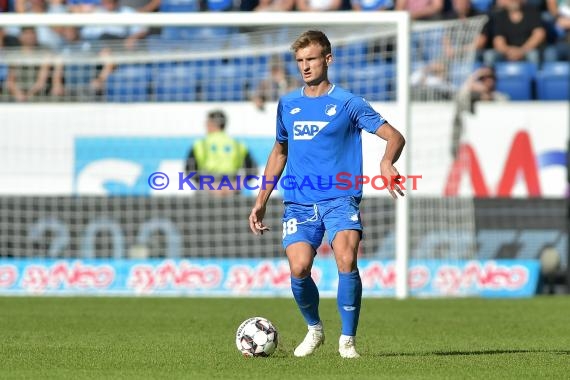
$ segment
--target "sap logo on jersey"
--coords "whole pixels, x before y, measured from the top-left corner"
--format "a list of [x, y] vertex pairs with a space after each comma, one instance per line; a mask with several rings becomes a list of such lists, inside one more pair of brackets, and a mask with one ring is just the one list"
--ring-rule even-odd
[[315, 121], [296, 121], [293, 126], [294, 136], [294, 140], [310, 140], [312, 139], [329, 124], [329, 122]]

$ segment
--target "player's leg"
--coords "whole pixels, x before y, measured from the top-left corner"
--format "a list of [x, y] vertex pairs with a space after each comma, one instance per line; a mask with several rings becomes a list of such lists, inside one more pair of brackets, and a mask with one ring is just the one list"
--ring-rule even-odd
[[303, 341], [298, 345], [294, 351], [294, 355], [298, 357], [302, 357], [310, 355], [320, 346], [324, 343], [325, 339], [324, 330], [319, 314], [319, 294], [317, 286], [311, 276], [311, 270], [315, 254], [315, 250], [310, 244], [303, 242], [298, 242], [288, 246], [286, 250], [291, 272], [291, 287], [293, 295], [298, 307], [306, 322], [308, 327], [307, 333]]
[[317, 286], [311, 276], [311, 271], [315, 254], [313, 247], [309, 244], [305, 242], [298, 242], [290, 245], [286, 248], [286, 252], [289, 264], [291, 275], [291, 287], [294, 298], [309, 328], [321, 324], [318, 307], [319, 307], [319, 294]]
[[317, 286], [311, 276], [311, 271], [316, 251], [322, 240], [324, 233], [324, 228], [318, 217], [316, 208], [296, 205], [287, 205], [283, 221], [283, 242], [288, 259], [291, 273], [291, 287], [294, 298], [308, 326], [308, 331], [304, 341], [295, 349], [294, 356], [306, 356], [312, 354], [324, 341], [324, 333], [322, 324], [319, 314], [319, 294]]
[[330, 202], [327, 206], [327, 210], [324, 222], [328, 232], [330, 243], [334, 253], [338, 271], [338, 277], [337, 304], [342, 326], [341, 336], [339, 340], [339, 351], [342, 356], [348, 358], [360, 357], [355, 349], [355, 339], [360, 315], [362, 292], [362, 284], [357, 264], [358, 247], [361, 239], [362, 229], [358, 204], [352, 197], [350, 197]]
[[339, 351], [342, 357], [353, 358], [359, 356], [355, 349], [355, 339], [360, 315], [362, 292], [362, 284], [357, 265], [357, 257], [358, 247], [360, 240], [360, 231], [356, 230], [344, 230], [336, 233], [332, 246], [337, 264], [339, 277], [337, 295], [337, 304], [341, 320], [342, 327], [341, 336], [339, 340]]

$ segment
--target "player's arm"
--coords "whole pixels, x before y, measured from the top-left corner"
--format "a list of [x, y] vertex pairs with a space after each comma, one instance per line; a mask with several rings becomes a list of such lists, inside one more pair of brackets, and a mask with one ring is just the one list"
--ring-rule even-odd
[[257, 235], [270, 229], [262, 223], [265, 213], [267, 202], [274, 188], [277, 181], [283, 172], [287, 161], [288, 149], [287, 141], [283, 142], [276, 141], [268, 159], [264, 172], [264, 178], [268, 180], [263, 182], [262, 187], [259, 192], [254, 206], [249, 217], [249, 223], [251, 231]]
[[[387, 142], [384, 154], [381, 160], [380, 166], [381, 174], [383, 177], [391, 180], [392, 178], [396, 179], [400, 176], [394, 165], [399, 158], [403, 150], [405, 144], [405, 140], [401, 133], [387, 122], [386, 122], [376, 131], [376, 135]], [[391, 195], [395, 199], [397, 199], [397, 193], [404, 197], [403, 193], [396, 183], [391, 183], [388, 189]]]

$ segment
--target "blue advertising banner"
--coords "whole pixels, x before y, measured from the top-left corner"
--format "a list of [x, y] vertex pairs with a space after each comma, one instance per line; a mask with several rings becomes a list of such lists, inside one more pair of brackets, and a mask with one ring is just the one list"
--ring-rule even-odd
[[[192, 137], [76, 137], [74, 143], [74, 193], [88, 192], [102, 187], [104, 195], [150, 195], [151, 189], [148, 184], [148, 179], [151, 174], [158, 171], [164, 171], [165, 163], [179, 161], [175, 172], [183, 171], [188, 154], [196, 138]], [[235, 137], [248, 147], [253, 158], [258, 165], [264, 165], [273, 146], [274, 139], [263, 137], [249, 137], [239, 136]], [[88, 183], [81, 183], [82, 178], [90, 178]], [[169, 177], [176, 173], [168, 172]]]
[[[130, 260], [95, 259], [89, 260], [55, 259], [0, 259], [0, 295], [109, 295], [198, 296], [290, 296], [290, 275], [287, 260], [265, 259], [210, 259], [172, 260], [168, 259]], [[437, 260], [411, 262], [409, 273], [409, 287], [412, 295], [421, 297], [468, 296], [491, 297], [530, 297], [536, 293], [539, 278], [540, 264], [535, 260], [445, 261]], [[364, 297], [394, 297], [396, 279], [394, 261], [363, 259], [359, 262]], [[312, 274], [323, 297], [335, 297], [337, 286], [337, 268], [333, 258], [316, 259]]]

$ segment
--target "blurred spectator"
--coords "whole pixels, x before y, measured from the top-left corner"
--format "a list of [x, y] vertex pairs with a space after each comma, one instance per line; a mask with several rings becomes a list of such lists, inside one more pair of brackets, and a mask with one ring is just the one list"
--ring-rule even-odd
[[485, 55], [489, 55], [493, 49], [493, 42], [496, 19], [497, 15], [504, 10], [506, 3], [510, 0], [496, 0], [493, 6], [487, 13], [488, 18], [486, 23], [484, 24], [483, 28], [476, 41], [476, 60], [483, 64]]
[[553, 31], [554, 33], [554, 39], [553, 44], [545, 49], [544, 56], [544, 61], [570, 61], [570, 3], [566, 4], [561, 4], [558, 5], [556, 17], [554, 19]]
[[242, 11], [254, 11], [257, 6], [258, 6], [259, 2], [258, 0], [241, 0], [239, 3], [239, 10]]
[[493, 68], [489, 67], [481, 67], [473, 72], [464, 83], [458, 93], [456, 101], [456, 112], [454, 118], [452, 137], [452, 156], [456, 157], [463, 130], [463, 124], [462, 117], [465, 112], [471, 113], [475, 112], [475, 103], [481, 101], [509, 101], [509, 96], [496, 90], [496, 76]]
[[451, 0], [451, 9], [446, 12], [444, 16], [445, 19], [462, 20], [466, 20], [467, 18], [477, 16], [481, 14], [481, 13], [474, 9], [472, 6], [471, 0]]
[[269, 76], [261, 81], [255, 90], [252, 99], [258, 109], [263, 111], [265, 102], [270, 101], [278, 101], [281, 96], [293, 90], [300, 85], [297, 79], [289, 75], [286, 70], [285, 65], [279, 59], [274, 59], [270, 66]]
[[[113, 50], [119, 51], [132, 50], [136, 48], [139, 41], [147, 36], [149, 30], [145, 27], [137, 26], [89, 26], [82, 28], [80, 35], [82, 40], [91, 42], [101, 48], [99, 54], [103, 59], [103, 63], [96, 78], [91, 83], [92, 88], [98, 93], [102, 91], [109, 75], [113, 72], [115, 65], [112, 60]], [[123, 13], [127, 14], [137, 12], [132, 8], [119, 5], [119, 0], [101, 0], [101, 7], [96, 7], [95, 13]]]
[[102, 94], [106, 84], [108, 78], [112, 73], [116, 67], [112, 59], [111, 49], [107, 48], [104, 48], [98, 53], [102, 60], [102, 64], [98, 65], [96, 69], [97, 73], [95, 78], [90, 82], [91, 91], [98, 95]]
[[296, 9], [299, 11], [309, 12], [314, 11], [339, 11], [343, 5], [341, 0], [296, 0]]
[[[250, 154], [247, 147], [242, 143], [229, 136], [225, 131], [227, 120], [226, 114], [220, 110], [213, 110], [208, 113], [206, 124], [206, 137], [195, 142], [188, 155], [185, 168], [187, 174], [194, 173], [198, 174], [192, 178], [199, 180], [204, 179], [203, 183], [209, 182], [210, 177], [214, 179], [213, 187], [221, 189], [210, 192], [220, 197], [239, 193], [235, 184], [236, 177], [243, 169], [246, 175], [254, 175], [257, 171], [257, 166]], [[230, 186], [218, 186], [221, 182], [227, 184], [228, 179], [233, 184], [231, 189]], [[198, 189], [207, 190], [209, 186], [197, 186]]]
[[258, 5], [252, 10], [257, 11], [293, 11], [295, 4], [295, 0], [259, 0]]
[[65, 5], [66, 1], [62, 0], [40, 0], [42, 1], [34, 0], [15, 0], [14, 3], [15, 12], [20, 13], [35, 13], [54, 12], [58, 13], [66, 11]]
[[[71, 64], [63, 68], [64, 70], [65, 95], [69, 98], [77, 99], [81, 101], [94, 101], [98, 86], [91, 82], [95, 79], [104, 66], [93, 63], [87, 64]], [[90, 43], [80, 39], [79, 27], [65, 27], [62, 32], [62, 36], [65, 42], [60, 52], [62, 57], [73, 60], [82, 59], [84, 63], [93, 60], [93, 54], [95, 54]]]
[[95, 11], [97, 7], [101, 6], [101, 0], [66, 0], [67, 7], [69, 12], [74, 13], [90, 13]]
[[[15, 7], [16, 12], [23, 13], [33, 13], [37, 14], [46, 13], [64, 13], [67, 11], [62, 0], [16, 0]], [[41, 46], [55, 51], [62, 47], [63, 39], [61, 35], [62, 31], [62, 27], [50, 26], [35, 26], [38, 44]]]
[[69, 27], [64, 27], [61, 34], [64, 42], [62, 47], [60, 50], [62, 53], [70, 55], [75, 54], [79, 52], [83, 52], [90, 51], [92, 45], [87, 41], [81, 40], [80, 35], [80, 27], [71, 26]]
[[555, 19], [558, 15], [559, 6], [562, 5], [564, 0], [543, 0], [544, 7], [543, 10], [547, 12]]
[[61, 65], [53, 65], [49, 63], [50, 55], [38, 47], [36, 33], [33, 27], [22, 27], [19, 40], [20, 47], [15, 54], [18, 59], [23, 60], [28, 59], [35, 60], [46, 59], [40, 63], [28, 63], [20, 65], [10, 65], [5, 83], [6, 90], [12, 100], [19, 102], [31, 101], [41, 96], [43, 101], [49, 96], [59, 96], [63, 95], [63, 75]]
[[414, 20], [436, 20], [442, 18], [442, 14], [444, 7], [444, 0], [396, 0], [395, 10], [409, 11], [410, 17]]
[[393, 0], [352, 0], [351, 3], [352, 10], [357, 11], [375, 11], [390, 10], [394, 8], [394, 4]]
[[120, 4], [123, 6], [129, 7], [139, 12], [154, 12], [159, 10], [161, 4], [161, 0], [120, 0]]
[[9, 12], [9, 0], [0, 0], [0, 13], [5, 12]]
[[9, 28], [0, 28], [0, 47], [15, 47], [19, 46], [19, 34], [20, 28], [16, 28], [16, 32], [17, 33], [13, 34], [13, 29]]
[[522, 0], [505, 0], [505, 8], [495, 15], [493, 22], [494, 35], [493, 40], [493, 46], [494, 50], [486, 51], [484, 57], [484, 61], [487, 66], [492, 66], [497, 61], [515, 61], [528, 60], [538, 65], [540, 62], [540, 51], [546, 39], [546, 33], [541, 21], [540, 13], [534, 8], [527, 6], [523, 6]]
[[[460, 31], [463, 26], [461, 25], [452, 25], [448, 32], [443, 37], [443, 45], [445, 56], [449, 58], [458, 55], [467, 54], [471, 52], [474, 46], [476, 50], [480, 50], [484, 48], [486, 42], [484, 32], [480, 33], [476, 38], [475, 41], [459, 45], [456, 40], [462, 38]], [[469, 18], [482, 15], [472, 7], [471, 0], [452, 0], [452, 7], [445, 15], [445, 19], [458, 20], [466, 22]]]
[[[525, 4], [538, 10], [542, 15], [544, 20], [550, 21], [557, 16], [558, 12], [558, 6], [559, 0], [526, 0]], [[565, 0], [560, 0], [563, 1]]]
[[496, 76], [493, 68], [484, 66], [479, 68], [472, 73], [461, 88], [458, 94], [458, 101], [462, 110], [466, 110], [472, 113], [474, 112], [474, 104], [479, 101], [505, 101], [509, 99], [508, 95], [500, 92], [496, 90]]
[[433, 62], [419, 67], [413, 71], [410, 77], [410, 84], [414, 90], [413, 92], [414, 98], [413, 100], [421, 100], [434, 99], [448, 100], [452, 99], [455, 91], [455, 89], [448, 77], [448, 70], [447, 65], [443, 62]]
[[[81, 37], [83, 40], [94, 41], [99, 41], [114, 42], [121, 41], [125, 49], [132, 49], [136, 46], [138, 41], [147, 36], [147, 28], [139, 26], [86, 26], [81, 31]], [[120, 5], [118, 0], [101, 0], [101, 6], [95, 7], [95, 12], [100, 13], [135, 13], [136, 11], [132, 8]]]

